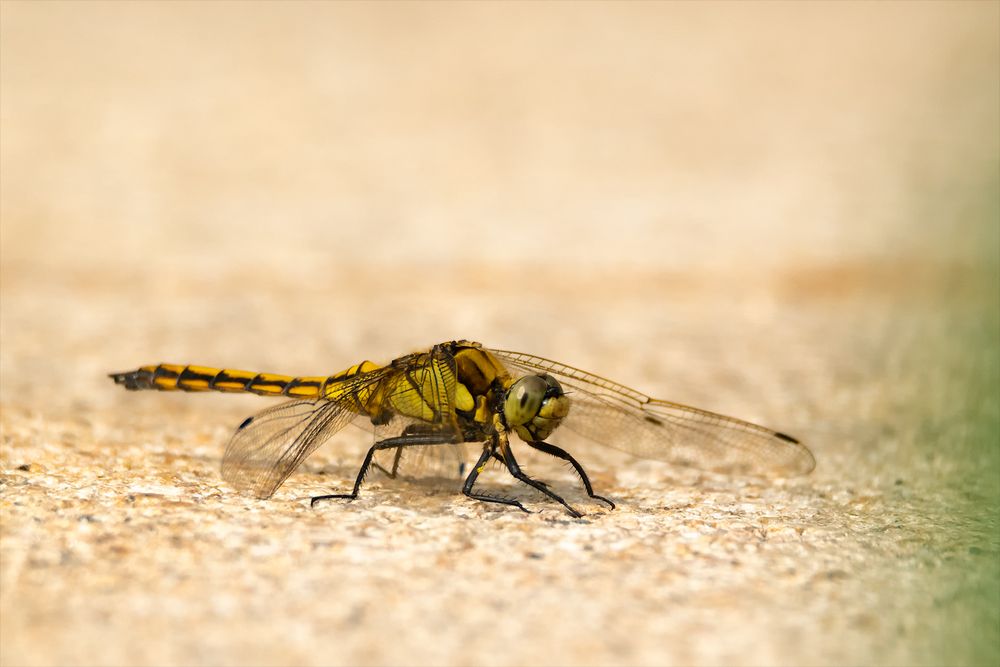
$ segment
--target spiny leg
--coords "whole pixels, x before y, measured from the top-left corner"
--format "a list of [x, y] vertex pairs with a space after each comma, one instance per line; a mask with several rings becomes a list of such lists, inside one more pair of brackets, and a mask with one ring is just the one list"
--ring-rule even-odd
[[588, 476], [579, 462], [567, 452], [559, 447], [542, 441], [536, 442], [527, 442], [528, 445], [535, 449], [566, 461], [570, 463], [581, 478], [586, 491], [590, 497], [608, 504], [611, 509], [615, 509], [615, 504], [605, 497], [595, 494]]
[[[493, 451], [491, 454], [492, 457], [500, 463], [506, 468], [507, 464], [501, 453], [497, 451]], [[548, 488], [549, 484], [543, 481], [539, 480], [534, 480], [535, 482], [544, 486]]]
[[356, 479], [352, 492], [348, 494], [330, 494], [318, 496], [311, 498], [310, 507], [314, 506], [318, 501], [330, 499], [348, 499], [352, 500], [358, 497], [359, 490], [368, 471], [371, 466], [374, 454], [378, 450], [413, 446], [443, 444], [443, 439], [441, 435], [425, 434], [423, 435], [407, 435], [391, 438], [375, 443], [368, 451]]
[[538, 490], [563, 505], [574, 518], [579, 518], [583, 516], [582, 514], [570, 505], [561, 497], [552, 491], [544, 484], [529, 477], [522, 471], [514, 458], [513, 453], [508, 449], [504, 456], [505, 462], [510, 473], [518, 480]]
[[493, 447], [486, 447], [465, 481], [462, 491], [465, 496], [480, 501], [514, 506], [529, 514], [530, 513], [518, 500], [499, 497], [473, 491], [473, 487], [479, 475], [482, 471], [486, 463], [493, 454]]

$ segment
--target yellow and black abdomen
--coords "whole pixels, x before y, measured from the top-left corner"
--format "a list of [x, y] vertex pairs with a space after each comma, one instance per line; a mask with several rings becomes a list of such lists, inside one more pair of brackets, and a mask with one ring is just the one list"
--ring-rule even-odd
[[286, 396], [300, 398], [319, 398], [329, 377], [300, 377], [189, 365], [160, 364], [155, 366], [144, 366], [134, 371], [110, 374], [112, 380], [130, 390], [163, 390], [243, 392], [272, 396]]

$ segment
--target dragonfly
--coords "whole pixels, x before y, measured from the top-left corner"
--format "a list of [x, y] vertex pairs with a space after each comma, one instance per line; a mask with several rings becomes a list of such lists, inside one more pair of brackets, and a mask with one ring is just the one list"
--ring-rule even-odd
[[295, 470], [330, 437], [352, 422], [374, 428], [375, 440], [365, 455], [350, 492], [311, 497], [311, 507], [324, 500], [355, 500], [372, 466], [395, 479], [407, 453], [424, 448], [455, 448], [467, 442], [482, 447], [477, 461], [463, 477], [462, 493], [470, 499], [528, 510], [520, 500], [480, 489], [477, 484], [488, 463], [499, 463], [513, 478], [563, 506], [572, 517], [583, 516], [547, 483], [529, 476], [518, 463], [513, 435], [528, 447], [566, 462], [577, 474], [588, 497], [615, 509], [614, 501], [595, 493], [589, 476], [576, 458], [557, 443], [564, 432], [640, 457], [720, 473], [766, 477], [803, 475], [812, 471], [816, 462], [810, 450], [791, 435], [735, 418], [655, 398], [594, 374], [531, 354], [488, 348], [477, 342], [458, 340], [435, 345], [428, 350], [405, 355], [382, 366], [366, 360], [334, 375], [301, 377], [190, 365], [156, 364], [109, 376], [128, 390], [247, 392], [290, 399], [244, 419], [228, 442], [222, 461], [222, 477], [237, 490], [263, 499], [270, 498]]

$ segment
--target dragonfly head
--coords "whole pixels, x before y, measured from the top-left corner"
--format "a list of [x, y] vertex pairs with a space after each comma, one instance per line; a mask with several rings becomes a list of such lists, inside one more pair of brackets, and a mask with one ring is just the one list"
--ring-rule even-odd
[[511, 385], [504, 402], [504, 414], [507, 423], [524, 441], [537, 442], [546, 439], [558, 426], [569, 411], [569, 400], [559, 382], [549, 374], [526, 375], [517, 380]]

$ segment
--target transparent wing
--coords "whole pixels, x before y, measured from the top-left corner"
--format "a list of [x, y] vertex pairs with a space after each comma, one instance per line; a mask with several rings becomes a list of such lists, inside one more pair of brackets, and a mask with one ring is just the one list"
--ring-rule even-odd
[[359, 396], [363, 394], [370, 396], [392, 373], [392, 369], [384, 367], [363, 375], [356, 376], [336, 385], [337, 394], [330, 399], [306, 400], [292, 400], [264, 410], [243, 422], [231, 438], [225, 450], [222, 465], [223, 478], [238, 490], [251, 493], [260, 498], [269, 498], [311, 453], [363, 411]]
[[309, 455], [331, 436], [352, 420], [357, 415], [338, 402], [293, 400], [270, 408], [255, 415], [237, 429], [226, 447], [222, 465], [222, 477], [237, 490], [251, 493], [260, 498], [269, 498]]
[[734, 474], [791, 476], [808, 473], [815, 467], [815, 461], [810, 451], [791, 436], [748, 422], [703, 410], [653, 398], [612, 381], [563, 364], [528, 354], [499, 350], [489, 350], [512, 370], [522, 374], [549, 373], [561, 382], [571, 401], [570, 413], [561, 426], [594, 441], [640, 457], [712, 471]]
[[462, 440], [454, 409], [456, 385], [454, 360], [440, 349], [436, 348], [429, 353], [409, 355], [368, 373], [352, 377], [327, 387], [327, 398], [316, 400], [294, 400], [267, 409], [250, 418], [239, 427], [228, 444], [223, 458], [222, 471], [224, 479], [239, 490], [264, 498], [269, 498], [312, 452], [354, 419], [362, 423], [372, 424], [367, 408], [376, 414], [376, 433], [379, 439], [409, 434], [438, 435], [443, 443], [457, 443], [448, 447], [450, 452], [435, 456], [420, 456], [402, 449], [380, 451], [378, 461], [383, 467], [413, 474], [422, 462], [431, 466], [439, 461], [442, 469], [458, 471], [463, 457], [455, 447]]
[[457, 382], [454, 358], [436, 345], [430, 352], [410, 355], [396, 360], [387, 368], [394, 370], [383, 389], [383, 408], [395, 415], [410, 418], [445, 431], [459, 432], [454, 408]]

